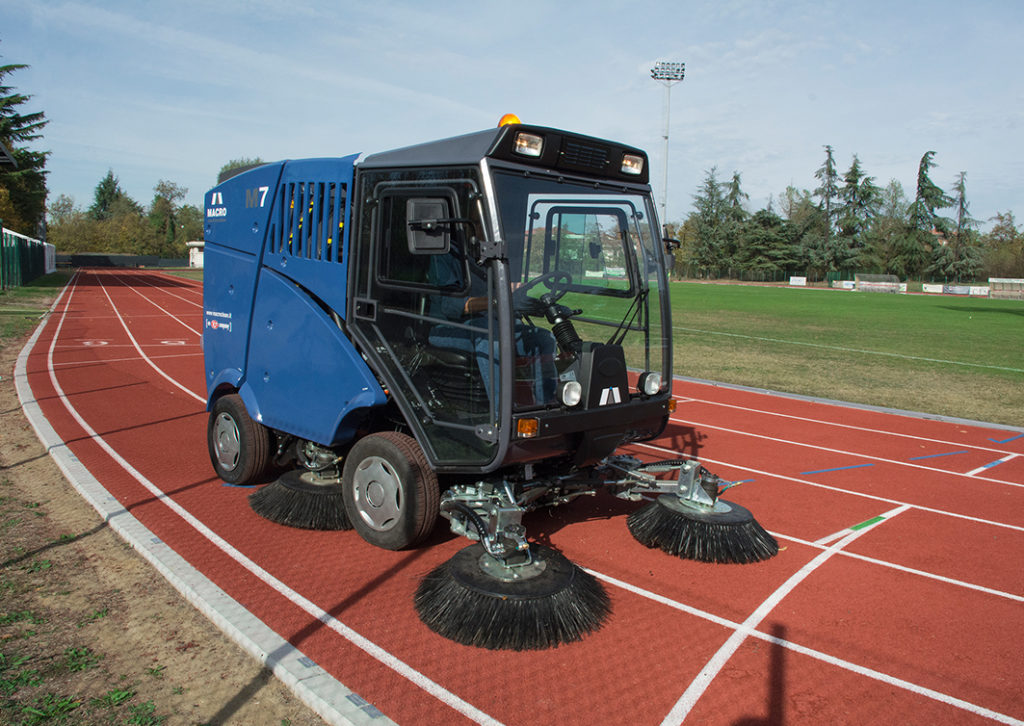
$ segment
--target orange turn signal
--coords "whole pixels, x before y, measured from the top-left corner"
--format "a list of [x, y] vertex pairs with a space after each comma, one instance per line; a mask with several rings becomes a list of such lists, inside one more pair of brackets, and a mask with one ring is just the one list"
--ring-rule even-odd
[[673, 397], [668, 400], [668, 411], [670, 414], [676, 412], [677, 402]]
[[519, 438], [532, 438], [537, 436], [539, 432], [539, 419], [535, 418], [522, 418], [517, 420], [517, 426], [516, 430]]

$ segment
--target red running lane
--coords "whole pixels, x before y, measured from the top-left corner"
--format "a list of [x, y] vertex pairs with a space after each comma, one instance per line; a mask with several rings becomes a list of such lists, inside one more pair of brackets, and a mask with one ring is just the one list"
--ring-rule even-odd
[[[747, 566], [715, 566], [675, 559], [635, 543], [624, 524], [635, 505], [604, 495], [526, 517], [529, 531], [605, 581], [615, 608], [610, 622], [583, 642], [537, 653], [488, 652], [456, 645], [429, 632], [416, 618], [411, 598], [421, 576], [466, 544], [439, 528], [429, 545], [398, 554], [368, 547], [355, 534], [293, 530], [261, 520], [246, 505], [248, 490], [225, 486], [214, 478], [206, 456], [199, 285], [152, 273], [84, 271], [45, 325], [27, 360], [28, 382], [47, 419], [73, 452], [127, 510], [203, 574], [305, 655], [399, 723], [470, 721], [543, 724], [705, 722], [861, 723], [883, 711], [893, 721], [939, 723], [1022, 722], [1024, 701], [1016, 681], [1024, 668], [1018, 645], [1024, 635], [1022, 438], [1004, 430], [914, 418], [678, 381], [679, 410], [661, 440], [630, 449], [642, 457], [699, 456], [716, 474], [745, 483], [728, 493], [778, 536], [783, 550], [771, 561]], [[967, 474], [1006, 456], [1007, 461]]]

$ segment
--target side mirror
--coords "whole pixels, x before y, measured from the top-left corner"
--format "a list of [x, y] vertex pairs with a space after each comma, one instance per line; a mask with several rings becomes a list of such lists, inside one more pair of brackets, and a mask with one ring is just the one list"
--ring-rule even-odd
[[409, 252], [415, 254], [444, 254], [450, 251], [452, 221], [449, 217], [447, 200], [443, 198], [411, 198], [406, 201], [406, 215], [408, 232], [407, 241]]
[[680, 241], [674, 239], [668, 238], [663, 238], [663, 242], [665, 246], [665, 250], [670, 253], [682, 247]]

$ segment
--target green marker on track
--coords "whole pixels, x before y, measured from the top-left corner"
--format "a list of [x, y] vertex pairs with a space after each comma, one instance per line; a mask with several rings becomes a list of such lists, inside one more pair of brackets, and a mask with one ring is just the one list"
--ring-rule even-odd
[[851, 526], [849, 530], [856, 531], [862, 529], [884, 520], [884, 516], [876, 516], [858, 524]]

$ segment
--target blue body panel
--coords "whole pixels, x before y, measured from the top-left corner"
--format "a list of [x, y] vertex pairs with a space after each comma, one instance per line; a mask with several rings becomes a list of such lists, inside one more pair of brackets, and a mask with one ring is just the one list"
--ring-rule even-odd
[[351, 439], [368, 410], [386, 403], [386, 397], [377, 380], [333, 317], [342, 321], [346, 313], [348, 238], [355, 155], [339, 159], [318, 159], [268, 164], [235, 176], [206, 193], [203, 345], [209, 408], [221, 393], [238, 390], [252, 418], [269, 427], [326, 445], [344, 444]]

